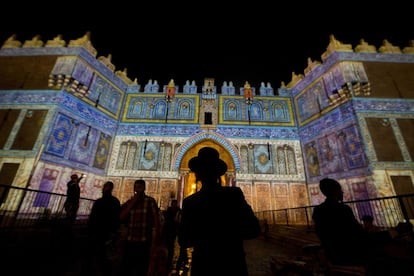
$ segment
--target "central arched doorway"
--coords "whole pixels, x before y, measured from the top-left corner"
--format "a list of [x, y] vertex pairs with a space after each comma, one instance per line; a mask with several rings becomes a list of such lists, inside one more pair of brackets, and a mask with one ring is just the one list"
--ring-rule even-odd
[[219, 153], [221, 159], [227, 164], [228, 168], [227, 173], [222, 176], [222, 186], [231, 186], [234, 182], [235, 172], [235, 168], [233, 159], [231, 155], [227, 149], [222, 145], [216, 141], [212, 139], [205, 139], [193, 145], [187, 149], [183, 156], [181, 160], [179, 171], [180, 171], [181, 179], [179, 186], [179, 201], [181, 202], [183, 198], [184, 198], [198, 191], [201, 187], [201, 183], [197, 183], [194, 173], [190, 172], [188, 165], [189, 160], [197, 155], [199, 150], [204, 147], [211, 147], [216, 149]]

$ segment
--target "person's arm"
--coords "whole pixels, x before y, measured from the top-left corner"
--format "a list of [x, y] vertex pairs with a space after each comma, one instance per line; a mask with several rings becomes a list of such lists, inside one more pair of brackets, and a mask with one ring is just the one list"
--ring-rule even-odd
[[153, 223], [152, 230], [153, 238], [154, 240], [158, 240], [161, 236], [161, 234], [160, 211], [156, 202], [155, 199], [152, 199], [152, 204], [151, 202], [152, 208], [152, 217]]
[[193, 225], [190, 223], [193, 221], [190, 217], [192, 216], [192, 212], [191, 214], [192, 209], [188, 204], [188, 200], [184, 199], [183, 201], [180, 218], [178, 229], [178, 242], [180, 246], [180, 247], [185, 248], [193, 247], [195, 243], [195, 239], [194, 235], [197, 234], [193, 230]]
[[138, 199], [137, 195], [133, 195], [135, 196], [133, 197], [126, 202], [121, 206], [120, 217], [120, 221], [125, 221], [128, 219], [130, 210], [132, 209]]
[[320, 211], [319, 206], [316, 206], [312, 214], [312, 219], [314, 223], [314, 228], [315, 232], [318, 237], [320, 241], [324, 239], [324, 234], [322, 225], [322, 222], [320, 218]]
[[118, 199], [114, 197], [114, 204], [112, 212], [113, 219], [112, 220], [112, 229], [111, 229], [113, 233], [117, 233], [118, 229], [120, 225], [120, 215], [121, 207], [120, 203]]
[[360, 233], [364, 232], [363, 226], [359, 223], [354, 214], [352, 209], [347, 205], [345, 205], [343, 206], [344, 210], [344, 218], [346, 221], [351, 227], [351, 224], [353, 228]]
[[242, 215], [241, 220], [242, 218], [242, 238], [245, 239], [251, 239], [255, 238], [259, 236], [261, 232], [261, 226], [258, 219], [249, 203], [246, 200], [242, 191], [239, 187], [233, 187], [236, 192], [236, 193], [240, 200], [241, 209]]

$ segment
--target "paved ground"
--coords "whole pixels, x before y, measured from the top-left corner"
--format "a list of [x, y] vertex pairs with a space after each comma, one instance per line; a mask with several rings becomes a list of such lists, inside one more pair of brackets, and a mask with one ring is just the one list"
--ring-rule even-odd
[[[16, 231], [18, 230], [0, 232], [0, 275], [5, 276], [23, 275], [40, 276], [78, 276], [85, 261], [86, 252], [86, 236], [83, 228], [73, 229], [63, 224], [57, 224], [50, 227], [33, 229], [32, 231]], [[286, 235], [271, 237], [268, 241], [261, 237], [251, 240], [245, 241], [246, 258], [249, 272], [249, 276], [266, 276], [299, 275], [303, 276], [312, 275], [324, 275], [322, 274], [309, 274], [309, 266], [305, 267], [307, 273], [295, 273], [291, 271], [283, 273], [273, 273], [274, 269], [271, 266], [271, 261], [275, 258], [277, 267], [286, 267], [286, 263], [293, 265], [293, 269], [303, 268], [304, 260], [309, 261], [309, 256], [304, 256], [302, 246], [309, 243], [304, 232], [300, 232], [301, 242], [297, 243], [292, 237], [296, 236], [296, 241], [299, 234], [294, 235], [292, 230], [289, 230], [290, 240]], [[392, 274], [380, 272], [372, 275], [389, 275], [414, 276], [414, 273], [405, 273], [413, 270], [402, 266], [412, 265], [412, 262], [403, 261], [385, 267], [392, 270]], [[334, 275], [362, 275], [358, 272], [345, 273], [341, 272]], [[182, 271], [177, 274], [183, 276], [191, 275]], [[396, 267], [400, 271], [395, 271]]]
[[[271, 264], [271, 258], [275, 257], [279, 259], [285, 259], [287, 258], [291, 260], [296, 258], [297, 251], [291, 248], [287, 247], [283, 245], [278, 245], [271, 240], [266, 240], [262, 237], [251, 240], [245, 241], [246, 260], [248, 265], [249, 276], [273, 276], [276, 274], [272, 274]], [[171, 275], [190, 276], [190, 272], [182, 271], [177, 272], [172, 271]], [[178, 254], [178, 250], [177, 248], [176, 254]]]
[[272, 276], [270, 263], [271, 261], [271, 257], [275, 257], [280, 259], [285, 258], [295, 259], [300, 256], [298, 251], [292, 248], [288, 247], [284, 245], [279, 245], [271, 240], [266, 240], [262, 237], [252, 240], [245, 241], [246, 259], [248, 264], [249, 274], [251, 276]]
[[[35, 231], [24, 235], [13, 233], [2, 234], [0, 241], [0, 256], [2, 264], [2, 268], [0, 272], [1, 276], [16, 275], [22, 275], [29, 274], [33, 276], [67, 276], [80, 275], [81, 266], [85, 256], [85, 246], [83, 239], [71, 234], [66, 227], [62, 227], [53, 231], [48, 230], [39, 232]], [[262, 237], [245, 242], [246, 257], [250, 276], [271, 276], [270, 261], [271, 256], [283, 254], [292, 254], [285, 245], [279, 246], [271, 241], [266, 240]], [[181, 272], [179, 275], [190, 275], [190, 273], [185, 274]]]

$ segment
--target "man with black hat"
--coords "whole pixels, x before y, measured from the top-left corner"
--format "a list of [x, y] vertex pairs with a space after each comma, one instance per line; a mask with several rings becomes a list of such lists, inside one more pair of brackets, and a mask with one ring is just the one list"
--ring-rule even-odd
[[179, 245], [186, 248], [193, 247], [191, 267], [191, 276], [210, 275], [233, 275], [248, 276], [243, 240], [257, 238], [260, 234], [260, 225], [251, 207], [246, 201], [242, 191], [239, 187], [223, 187], [220, 179], [227, 172], [227, 164], [219, 158], [219, 152], [212, 147], [205, 147], [200, 149], [197, 156], [191, 159], [188, 164], [191, 171], [195, 173], [197, 181], [201, 181], [202, 185], [201, 189], [183, 200], [182, 215], [179, 236]]

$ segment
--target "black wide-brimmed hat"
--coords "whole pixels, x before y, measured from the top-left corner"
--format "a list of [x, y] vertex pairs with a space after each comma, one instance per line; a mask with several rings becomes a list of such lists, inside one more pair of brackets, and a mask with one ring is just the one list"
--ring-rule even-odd
[[216, 149], [209, 147], [204, 147], [199, 150], [198, 156], [194, 157], [189, 161], [188, 165], [191, 171], [198, 173], [202, 172], [214, 174], [217, 176], [221, 176], [225, 174], [227, 170], [227, 166], [225, 162], [219, 158], [219, 153]]

